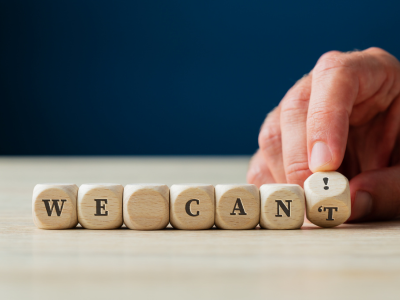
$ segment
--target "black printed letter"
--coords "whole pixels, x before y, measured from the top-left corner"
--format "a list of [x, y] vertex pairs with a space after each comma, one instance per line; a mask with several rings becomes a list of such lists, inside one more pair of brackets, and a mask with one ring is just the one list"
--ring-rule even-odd
[[338, 211], [338, 207], [324, 207], [324, 211], [328, 210], [328, 218], [325, 220], [329, 221], [333, 221], [334, 220], [333, 215], [333, 210], [337, 211], [336, 212]]
[[199, 200], [195, 199], [192, 199], [188, 201], [185, 206], [186, 213], [190, 216], [199, 216], [199, 212], [198, 210], [196, 214], [192, 214], [190, 207], [190, 206], [192, 202], [196, 202], [197, 205], [199, 205]]
[[231, 214], [230, 212], [230, 215], [236, 215], [235, 210], [240, 210], [239, 215], [247, 215], [247, 214], [244, 209], [242, 202], [240, 198], [237, 198], [234, 208]]
[[[101, 213], [101, 209], [105, 210], [106, 208], [105, 209], [105, 204], [108, 204], [107, 199], [94, 199], [95, 202], [96, 200], [96, 212], [95, 216], [106, 216], [108, 215], [108, 211], [104, 211], [106, 212], [103, 214]], [[101, 203], [103, 200], [104, 202], [104, 203], [102, 206]]]
[[63, 199], [61, 199], [62, 204], [60, 210], [58, 203], [59, 200], [58, 199], [56, 200], [52, 200], [53, 203], [51, 209], [49, 204], [50, 200], [41, 200], [44, 202], [45, 206], [45, 207], [47, 211], [48, 216], [51, 216], [52, 214], [53, 209], [55, 208], [57, 216], [60, 216], [62, 212], [64, 204], [67, 200]]
[[290, 217], [291, 213], [291, 204], [292, 200], [286, 200], [284, 201], [288, 203], [288, 206], [286, 207], [282, 200], [275, 200], [275, 201], [277, 204], [277, 215], [274, 216], [277, 217], [282, 217], [282, 215], [280, 213], [280, 207], [283, 210], [287, 217]]

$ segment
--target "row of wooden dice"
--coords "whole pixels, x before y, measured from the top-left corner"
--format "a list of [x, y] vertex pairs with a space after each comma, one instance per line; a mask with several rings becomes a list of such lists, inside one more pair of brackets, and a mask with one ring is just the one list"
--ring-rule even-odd
[[173, 228], [191, 230], [209, 229], [215, 224], [218, 229], [254, 229], [259, 223], [262, 228], [273, 229], [298, 229], [303, 225], [305, 210], [310, 221], [322, 227], [332, 227], [344, 223], [350, 215], [351, 205], [348, 180], [342, 175], [336, 172], [319, 172], [312, 175], [305, 181], [304, 188], [294, 184], [264, 184], [259, 189], [253, 184], [223, 184], [214, 186], [202, 184], [177, 184], [169, 187], [161, 184], [129, 184], [124, 187], [118, 184], [82, 184], [79, 188], [74, 184], [37, 184], [33, 192], [33, 217], [35, 225], [42, 229], [64, 229], [76, 227], [79, 222], [83, 228], [94, 229], [111, 229], [120, 228], [124, 223], [129, 229], [144, 230], [164, 229], [170, 222]]

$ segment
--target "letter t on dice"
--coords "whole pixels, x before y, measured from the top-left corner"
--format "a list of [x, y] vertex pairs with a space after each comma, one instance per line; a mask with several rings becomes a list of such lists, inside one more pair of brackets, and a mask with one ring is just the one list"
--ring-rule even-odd
[[351, 203], [349, 183], [346, 177], [337, 172], [317, 172], [310, 176], [304, 183], [304, 188], [306, 197], [307, 217], [312, 223], [322, 227], [333, 227], [344, 223], [349, 217], [351, 213]]

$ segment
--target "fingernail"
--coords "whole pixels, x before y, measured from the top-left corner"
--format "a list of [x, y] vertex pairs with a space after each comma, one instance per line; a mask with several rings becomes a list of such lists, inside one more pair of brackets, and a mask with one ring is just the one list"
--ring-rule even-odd
[[352, 211], [351, 220], [356, 220], [361, 219], [367, 216], [371, 213], [373, 201], [372, 197], [368, 192], [360, 190], [356, 192], [354, 203], [352, 207]]
[[312, 150], [311, 154], [310, 169], [313, 171], [318, 171], [319, 168], [325, 165], [331, 161], [332, 157], [331, 152], [327, 144], [323, 142], [316, 142], [313, 147]]

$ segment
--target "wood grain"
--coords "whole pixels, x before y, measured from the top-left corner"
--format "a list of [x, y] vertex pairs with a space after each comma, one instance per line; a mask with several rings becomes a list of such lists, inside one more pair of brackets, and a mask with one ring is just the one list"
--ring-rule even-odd
[[171, 186], [170, 193], [171, 200], [170, 209], [170, 222], [173, 227], [178, 229], [195, 230], [210, 229], [214, 224], [214, 186], [206, 184], [175, 184]]
[[[265, 184], [260, 187], [261, 210], [260, 217], [260, 227], [268, 229], [298, 229], [304, 224], [305, 206], [304, 190], [298, 184]], [[287, 214], [280, 205], [284, 205], [284, 208], [288, 210]], [[280, 203], [276, 202], [280, 200]]]
[[129, 184], [124, 187], [123, 204], [123, 217], [125, 225], [130, 229], [141, 230], [154, 230], [163, 229], [169, 224], [169, 189], [167, 185], [161, 184]]
[[119, 184], [105, 183], [95, 183], [91, 184], [82, 184], [79, 188], [77, 205], [78, 221], [85, 229], [113, 229], [120, 228], [123, 223], [122, 201], [123, 193], [123, 186]]
[[400, 291], [400, 221], [373, 223], [343, 224], [333, 228], [321, 228], [305, 222], [301, 230], [221, 230], [191, 231], [168, 229], [155, 231], [140, 231], [123, 228], [119, 230], [88, 230], [80, 228], [65, 230], [40, 230], [32, 223], [32, 188], [39, 182], [74, 182], [79, 185], [86, 182], [118, 182], [124, 185], [133, 182], [164, 182], [168, 185], [179, 182], [209, 182], [213, 184], [245, 181], [249, 157], [63, 157], [39, 157], [35, 158], [13, 157], [1, 157], [0, 162], [0, 293], [2, 299], [28, 299], [32, 300], [111, 299], [131, 297], [138, 299], [234, 299], [263, 300], [267, 298], [320, 300], [355, 299], [371, 300], [380, 299], [397, 299]]
[[36, 226], [41, 229], [67, 229], [75, 227], [78, 223], [77, 212], [77, 199], [78, 187], [74, 184], [63, 184], [36, 184], [33, 190], [32, 203], [32, 212], [33, 220]]
[[215, 225], [221, 229], [252, 229], [259, 224], [260, 217], [260, 203], [259, 190], [255, 185], [249, 184], [236, 184], [220, 185], [220, 184], [215, 187], [215, 198], [216, 202], [215, 217]]
[[344, 223], [349, 217], [351, 213], [351, 203], [349, 183], [346, 177], [337, 172], [318, 172], [311, 175], [304, 183], [304, 187], [306, 199], [307, 215], [308, 220], [317, 225], [323, 227], [333, 227]]

